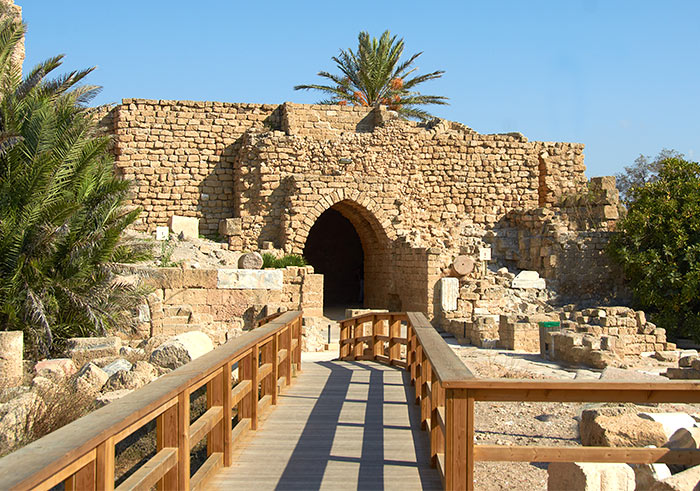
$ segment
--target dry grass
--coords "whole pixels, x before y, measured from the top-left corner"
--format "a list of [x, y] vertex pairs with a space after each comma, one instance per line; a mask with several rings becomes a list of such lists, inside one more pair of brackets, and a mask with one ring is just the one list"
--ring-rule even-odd
[[[69, 379], [64, 379], [45, 386], [35, 386], [31, 390], [37, 397], [37, 403], [33, 404], [20, 414], [15, 429], [16, 441], [12, 444], [0, 449], [0, 456], [10, 453], [72, 422], [96, 408], [94, 397], [90, 394], [78, 391]], [[2, 391], [7, 394], [13, 391]]]

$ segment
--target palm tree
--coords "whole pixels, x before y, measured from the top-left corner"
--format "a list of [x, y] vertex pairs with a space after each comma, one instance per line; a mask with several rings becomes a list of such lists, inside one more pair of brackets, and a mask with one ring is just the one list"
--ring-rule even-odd
[[406, 117], [426, 120], [432, 117], [429, 113], [419, 107], [431, 104], [447, 105], [447, 97], [423, 95], [414, 90], [416, 86], [426, 81], [440, 78], [445, 71], [441, 70], [409, 78], [417, 69], [411, 65], [422, 53], [413, 54], [407, 61], [400, 61], [404, 48], [404, 41], [392, 35], [387, 29], [378, 40], [364, 31], [359, 34], [357, 51], [341, 49], [338, 57], [331, 57], [342, 74], [332, 74], [324, 71], [318, 72], [319, 76], [331, 81], [335, 85], [320, 85], [316, 84], [295, 86], [294, 90], [318, 90], [328, 94], [330, 98], [319, 102], [325, 104], [354, 105], [372, 107], [384, 105]]
[[94, 118], [86, 104], [98, 91], [98, 87], [79, 84], [93, 69], [77, 71], [52, 79], [46, 77], [61, 64], [61, 57], [54, 57], [40, 64], [22, 79], [21, 68], [11, 57], [26, 28], [23, 24], [8, 19], [0, 25], [0, 330], [24, 330], [25, 342], [35, 355], [46, 354], [57, 347], [56, 342], [68, 337], [92, 335], [128, 325], [128, 310], [138, 305], [143, 292], [117, 279], [118, 264], [144, 258], [143, 250], [120, 240], [121, 231], [136, 220], [139, 210], [125, 211], [129, 183], [116, 178], [108, 149], [110, 138], [96, 135]]

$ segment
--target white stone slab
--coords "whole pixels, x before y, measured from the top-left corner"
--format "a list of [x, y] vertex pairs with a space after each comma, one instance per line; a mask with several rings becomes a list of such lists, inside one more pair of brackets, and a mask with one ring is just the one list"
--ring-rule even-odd
[[164, 241], [168, 239], [169, 235], [169, 228], [166, 226], [159, 226], [157, 227], [156, 228], [156, 240], [159, 241]]
[[443, 311], [453, 311], [457, 310], [457, 299], [459, 295], [459, 279], [450, 277], [448, 278], [443, 278], [439, 279], [440, 285], [439, 289], [440, 293], [441, 307]]
[[276, 290], [281, 290], [283, 286], [283, 271], [279, 269], [253, 270], [231, 269], [219, 269], [217, 276], [217, 287], [223, 289], [253, 289]]
[[199, 238], [199, 219], [195, 217], [186, 217], [173, 215], [169, 221], [170, 230], [178, 237], [182, 232], [183, 238], [190, 240]]
[[675, 432], [681, 428], [689, 429], [695, 427], [696, 422], [694, 418], [688, 414], [679, 412], [673, 413], [651, 413], [643, 412], [638, 414], [640, 418], [651, 420], [662, 424], [667, 437], [670, 438]]
[[521, 289], [528, 289], [532, 288], [537, 289], [546, 289], [546, 283], [544, 279], [539, 277], [538, 271], [522, 271], [513, 279], [511, 287]]

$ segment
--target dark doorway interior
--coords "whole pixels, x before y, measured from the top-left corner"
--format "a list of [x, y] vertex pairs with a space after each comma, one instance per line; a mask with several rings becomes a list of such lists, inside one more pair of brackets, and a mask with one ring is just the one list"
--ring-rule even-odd
[[310, 230], [303, 253], [308, 263], [313, 266], [315, 271], [324, 275], [324, 307], [340, 306], [347, 307], [362, 305], [363, 301], [364, 254], [360, 238], [351, 222], [339, 212], [333, 209], [327, 209], [317, 220]]

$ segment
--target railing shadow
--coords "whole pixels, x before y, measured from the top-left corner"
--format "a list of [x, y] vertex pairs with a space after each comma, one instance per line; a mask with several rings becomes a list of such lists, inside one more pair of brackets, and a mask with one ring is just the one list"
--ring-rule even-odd
[[[429, 467], [429, 443], [424, 432], [420, 430], [420, 415], [410, 393], [410, 377], [404, 370], [400, 370], [404, 387], [405, 401], [385, 399], [385, 371], [396, 369], [368, 362], [318, 362], [330, 371], [327, 380], [316, 401], [300, 437], [276, 486], [278, 490], [301, 489], [318, 489], [323, 485], [340, 485], [345, 488], [353, 487], [356, 479], [357, 489], [366, 490], [384, 489], [389, 477], [385, 475], [385, 466], [417, 467], [420, 483], [414, 483], [425, 489], [442, 489], [437, 472]], [[397, 431], [410, 431], [417, 463], [409, 458], [400, 460], [387, 458], [385, 451], [386, 430]], [[359, 458], [352, 443], [344, 440], [334, 447], [338, 428], [354, 428], [362, 431]], [[389, 406], [395, 410], [397, 404], [406, 405], [409, 425], [385, 424], [385, 414]], [[329, 463], [347, 463], [346, 481], [342, 483], [328, 482], [328, 471]], [[348, 409], [348, 404], [364, 404], [364, 421], [347, 421], [343, 411]], [[349, 397], [351, 384], [357, 384], [368, 389], [366, 399]], [[363, 371], [369, 371], [369, 382], [364, 381], [363, 375], [354, 376], [363, 380], [353, 380], [353, 375]]]

